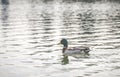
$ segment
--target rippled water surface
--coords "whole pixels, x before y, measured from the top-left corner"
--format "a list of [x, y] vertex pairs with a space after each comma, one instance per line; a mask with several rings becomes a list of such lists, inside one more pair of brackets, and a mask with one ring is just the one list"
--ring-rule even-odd
[[[91, 3], [83, 2], [69, 2], [53, 1], [43, 2], [39, 0], [1, 0], [0, 7], [0, 76], [3, 77], [120, 77], [120, 6], [119, 2], [89, 2]], [[91, 50], [90, 55], [79, 55], [63, 56], [61, 50], [62, 46], [58, 44], [61, 38], [68, 38], [70, 46], [90, 46]], [[7, 3], [4, 1], [8, 1]]]

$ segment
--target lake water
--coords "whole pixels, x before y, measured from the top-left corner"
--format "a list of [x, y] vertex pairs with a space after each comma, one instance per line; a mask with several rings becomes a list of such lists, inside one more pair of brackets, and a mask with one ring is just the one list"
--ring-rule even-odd
[[[43, 2], [39, 0], [5, 0], [1, 0], [0, 7], [0, 76], [3, 77], [120, 77], [120, 2], [104, 2], [100, 1], [92, 2], [73, 2], [69, 1], [63, 2], [61, 0], [57, 1], [53, 1]], [[58, 44], [62, 38], [68, 38], [70, 46], [90, 46], [91, 50], [90, 55], [79, 55], [63, 56], [62, 51], [62, 46]], [[7, 3], [4, 1], [8, 1]]]

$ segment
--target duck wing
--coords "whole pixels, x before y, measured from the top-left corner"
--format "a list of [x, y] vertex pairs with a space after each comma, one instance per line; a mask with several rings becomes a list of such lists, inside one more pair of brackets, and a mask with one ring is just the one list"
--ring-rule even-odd
[[88, 53], [90, 51], [89, 47], [85, 47], [82, 46], [78, 47], [73, 47], [66, 50], [65, 53], [74, 54], [75, 54]]
[[80, 47], [74, 47], [67, 49], [70, 50], [84, 50], [82, 51], [86, 50], [90, 50], [90, 48], [88, 47], [82, 46], [78, 46]]

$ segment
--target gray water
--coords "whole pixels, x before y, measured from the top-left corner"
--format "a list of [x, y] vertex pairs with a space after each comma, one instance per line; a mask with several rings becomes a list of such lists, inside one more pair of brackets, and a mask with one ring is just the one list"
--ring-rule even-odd
[[[88, 2], [90, 3], [84, 2], [69, 2], [53, 1], [43, 2], [39, 0], [4, 0], [8, 3], [1, 2], [0, 5], [0, 76], [3, 77], [120, 77], [120, 4], [117, 2]], [[62, 38], [67, 38], [69, 42], [70, 46], [88, 46], [92, 49], [89, 55], [79, 55], [63, 56], [61, 50], [62, 46], [58, 44]]]

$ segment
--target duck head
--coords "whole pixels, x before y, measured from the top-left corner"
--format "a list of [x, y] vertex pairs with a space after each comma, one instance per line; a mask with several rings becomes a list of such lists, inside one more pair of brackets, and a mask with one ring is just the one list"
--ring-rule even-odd
[[67, 39], [63, 39], [59, 42], [62, 44], [63, 44], [64, 48], [67, 48], [68, 47], [68, 43]]

